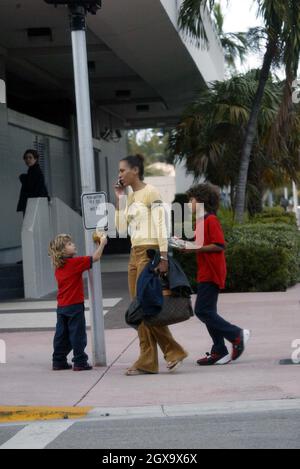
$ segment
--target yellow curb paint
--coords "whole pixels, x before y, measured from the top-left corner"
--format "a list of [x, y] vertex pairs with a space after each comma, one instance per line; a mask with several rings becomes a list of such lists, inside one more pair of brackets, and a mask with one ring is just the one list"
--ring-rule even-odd
[[0, 423], [5, 423], [23, 421], [53, 420], [68, 419], [76, 419], [85, 417], [92, 409], [92, 407], [28, 407], [20, 407], [0, 406]]

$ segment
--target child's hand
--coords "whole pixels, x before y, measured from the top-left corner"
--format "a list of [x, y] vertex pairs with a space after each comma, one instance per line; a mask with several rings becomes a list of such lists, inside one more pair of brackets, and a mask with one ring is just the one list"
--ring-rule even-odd
[[107, 237], [105, 233], [101, 232], [95, 232], [93, 235], [93, 239], [95, 243], [95, 244], [105, 246], [107, 243]]
[[108, 240], [106, 235], [104, 234], [103, 234], [100, 240], [100, 245], [104, 247], [108, 244]]

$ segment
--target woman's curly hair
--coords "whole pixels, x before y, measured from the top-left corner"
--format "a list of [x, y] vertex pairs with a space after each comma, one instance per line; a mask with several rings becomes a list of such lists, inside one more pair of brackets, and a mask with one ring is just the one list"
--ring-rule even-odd
[[65, 248], [68, 242], [72, 242], [72, 239], [70, 235], [66, 234], [59, 234], [55, 239], [51, 241], [49, 245], [48, 252], [49, 257], [51, 257], [53, 265], [56, 268], [60, 268], [65, 266], [66, 260], [65, 258], [66, 256]]
[[205, 207], [205, 210], [209, 213], [213, 212], [214, 214], [218, 211], [220, 203], [220, 189], [215, 185], [208, 183], [192, 186], [187, 193], [189, 199], [195, 198], [199, 203], [203, 203]]

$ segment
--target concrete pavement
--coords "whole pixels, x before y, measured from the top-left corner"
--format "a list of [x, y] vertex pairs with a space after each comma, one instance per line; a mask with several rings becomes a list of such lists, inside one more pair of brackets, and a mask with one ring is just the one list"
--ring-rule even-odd
[[300, 366], [283, 366], [279, 364], [280, 360], [290, 358], [294, 350], [291, 345], [300, 337], [300, 284], [285, 293], [221, 294], [220, 311], [229, 320], [252, 330], [253, 336], [246, 353], [238, 362], [224, 367], [200, 368], [195, 365], [196, 359], [210, 349], [210, 340], [203, 325], [195, 318], [186, 323], [173, 326], [172, 330], [177, 340], [189, 351], [190, 355], [178, 372], [171, 374], [166, 370], [163, 358], [160, 354], [161, 374], [153, 376], [126, 377], [124, 373], [137, 357], [139, 349], [135, 331], [130, 329], [112, 329], [106, 331], [108, 367], [82, 373], [51, 371], [51, 359], [53, 332], [0, 333], [0, 339], [5, 341], [7, 350], [7, 364], [0, 364], [0, 406], [47, 406], [92, 407], [101, 408], [104, 414], [110, 409], [156, 406], [189, 405], [230, 403], [265, 400], [289, 400], [300, 399]]

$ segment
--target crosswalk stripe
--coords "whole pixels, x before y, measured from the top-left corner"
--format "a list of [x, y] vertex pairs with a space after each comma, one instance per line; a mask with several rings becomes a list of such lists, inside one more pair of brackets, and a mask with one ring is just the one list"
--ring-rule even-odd
[[[0, 312], [19, 311], [28, 311], [28, 312], [32, 311], [36, 311], [40, 310], [40, 311], [52, 309], [55, 311], [57, 304], [55, 300], [51, 301], [43, 301], [29, 302], [25, 301], [17, 302], [0, 302]], [[108, 308], [115, 307], [123, 298], [104, 298], [103, 301], [104, 308]], [[85, 302], [86, 307], [89, 308], [89, 302], [87, 299]]]
[[[55, 312], [45, 313], [16, 313], [0, 314], [0, 330], [21, 329], [31, 329], [56, 328], [56, 316]], [[86, 311], [86, 317], [87, 327], [91, 324], [89, 311]], [[103, 313], [104, 317], [110, 311], [108, 310], [104, 310]]]
[[[55, 329], [56, 325], [56, 301], [47, 302], [35, 302], [11, 303], [13, 304], [5, 303], [0, 303], [0, 331], [26, 330], [39, 329]], [[105, 316], [109, 313], [110, 309], [105, 308], [113, 308], [119, 304], [122, 300], [122, 298], [108, 298], [103, 300], [103, 305], [104, 309], [103, 314]], [[86, 314], [87, 326], [91, 325], [90, 317], [89, 302], [85, 301], [86, 309]], [[44, 307], [39, 310], [38, 305]], [[49, 311], [49, 307], [54, 309]]]
[[62, 422], [35, 422], [26, 426], [26, 427], [21, 430], [13, 437], [1, 446], [0, 447], [1, 450], [10, 449], [43, 449], [47, 446], [53, 441], [61, 434], [70, 428], [75, 422], [70, 421]]

